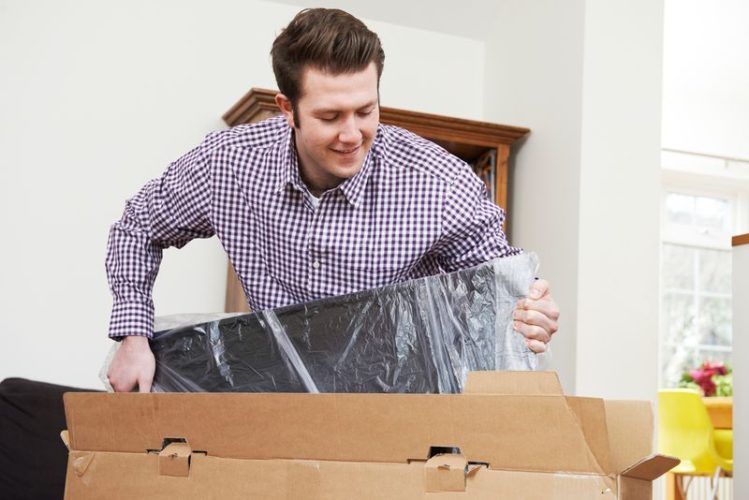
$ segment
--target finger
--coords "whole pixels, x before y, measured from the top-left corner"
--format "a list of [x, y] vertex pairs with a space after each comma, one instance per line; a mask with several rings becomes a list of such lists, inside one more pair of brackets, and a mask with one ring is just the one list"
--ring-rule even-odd
[[543, 313], [532, 309], [515, 309], [512, 315], [513, 320], [530, 325], [537, 326], [546, 331], [550, 335], [556, 332], [558, 328], [557, 322]]
[[151, 391], [152, 379], [151, 377], [143, 376], [140, 377], [138, 381], [138, 386], [139, 392], [144, 393], [148, 393]]
[[533, 299], [539, 299], [543, 297], [549, 293], [549, 284], [546, 280], [542, 279], [536, 279], [529, 289], [529, 297]]
[[545, 343], [535, 340], [527, 339], [526, 342], [529, 349], [535, 353], [542, 353], [546, 351], [547, 347]]
[[123, 382], [119, 380], [111, 380], [110, 378], [110, 382], [114, 391], [117, 392], [130, 392], [135, 386], [135, 381], [131, 382]]
[[515, 311], [523, 311], [530, 310], [539, 312], [553, 321], [558, 321], [560, 313], [556, 303], [550, 295], [546, 295], [543, 299], [537, 300], [530, 299], [528, 298], [519, 300], [516, 305]]
[[533, 325], [529, 325], [521, 322], [515, 321], [513, 325], [514, 330], [520, 333], [526, 337], [526, 339], [539, 341], [544, 343], [548, 343], [550, 341], [551, 337], [550, 333], [538, 326]]

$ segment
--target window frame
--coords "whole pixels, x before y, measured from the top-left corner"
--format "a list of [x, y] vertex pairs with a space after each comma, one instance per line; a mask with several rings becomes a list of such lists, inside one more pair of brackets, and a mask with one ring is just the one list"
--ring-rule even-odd
[[[659, 323], [658, 358], [658, 369], [659, 385], [664, 386], [666, 382], [666, 375], [664, 354], [678, 346], [667, 343], [667, 324], [662, 315], [666, 314], [664, 300], [667, 293], [678, 293], [678, 289], [667, 289], [664, 285], [663, 261], [664, 244], [682, 245], [690, 248], [731, 251], [731, 235], [740, 233], [749, 223], [749, 180], [732, 178], [721, 175], [710, 175], [707, 168], [704, 172], [682, 171], [671, 168], [663, 168], [660, 211], [661, 231], [659, 246], [661, 269], [659, 280], [659, 312], [662, 319]], [[678, 225], [668, 222], [667, 199], [670, 192], [691, 196], [716, 198], [726, 200], [729, 204], [729, 228], [723, 232], [706, 236], [692, 234], [688, 234], [686, 230], [678, 231]], [[733, 347], [709, 344], [696, 344], [688, 348], [700, 352], [731, 353]], [[695, 297], [695, 321], [699, 320], [699, 298], [705, 294], [698, 289], [698, 282], [694, 281], [690, 296]], [[730, 298], [730, 294], [717, 293], [722, 298]]]

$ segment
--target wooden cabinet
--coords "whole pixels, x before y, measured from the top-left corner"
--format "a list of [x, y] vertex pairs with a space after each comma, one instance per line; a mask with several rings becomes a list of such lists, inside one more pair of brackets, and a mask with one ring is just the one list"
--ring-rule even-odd
[[[486, 184], [496, 203], [503, 208], [507, 207], [509, 158], [512, 145], [531, 132], [526, 128], [502, 125], [384, 107], [380, 107], [380, 123], [399, 126], [441, 145], [447, 150], [471, 164]], [[276, 91], [253, 88], [222, 116], [224, 120], [229, 126], [258, 122], [280, 113], [275, 103]], [[227, 285], [225, 310], [229, 312], [240, 311], [249, 311], [243, 291], [230, 263], [227, 272]]]

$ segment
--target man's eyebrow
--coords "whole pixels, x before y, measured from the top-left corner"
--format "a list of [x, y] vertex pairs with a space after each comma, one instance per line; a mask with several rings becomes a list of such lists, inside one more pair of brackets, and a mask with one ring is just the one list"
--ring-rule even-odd
[[[311, 111], [314, 113], [322, 113], [320, 114], [329, 113], [337, 113], [341, 110], [337, 108], [318, 108]], [[374, 100], [369, 102], [357, 108], [357, 110], [360, 110], [376, 106], [379, 100]]]

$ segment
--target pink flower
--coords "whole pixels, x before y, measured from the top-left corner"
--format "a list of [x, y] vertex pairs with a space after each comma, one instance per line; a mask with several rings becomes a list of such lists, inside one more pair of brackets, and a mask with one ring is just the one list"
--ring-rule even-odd
[[[725, 377], [731, 373], [730, 369], [720, 362], [715, 362], [705, 361], [696, 368], [688, 371], [683, 374], [680, 384], [681, 387], [693, 387], [697, 384], [704, 396], [708, 397], [717, 395], [719, 389], [718, 384], [722, 387], [725, 385]], [[720, 391], [725, 392], [724, 388]]]
[[692, 370], [689, 373], [695, 383], [700, 386], [705, 396], [710, 396], [715, 395], [716, 385], [711, 378], [715, 375], [727, 375], [727, 368], [721, 363], [716, 363], [712, 364], [708, 361], [705, 361], [700, 367]]

